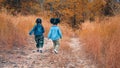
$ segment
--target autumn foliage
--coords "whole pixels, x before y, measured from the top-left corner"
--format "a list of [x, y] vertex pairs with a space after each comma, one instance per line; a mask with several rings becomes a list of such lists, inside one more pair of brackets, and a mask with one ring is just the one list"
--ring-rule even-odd
[[30, 14], [35, 15], [33, 14], [43, 16], [47, 15], [45, 16], [50, 17], [58, 17], [67, 22], [69, 22], [67, 23], [71, 25], [70, 26], [74, 28], [79, 26], [79, 24], [80, 24], [86, 21], [86, 20], [95, 21], [96, 16], [113, 15], [117, 14], [119, 13], [119, 9], [120, 7], [119, 2], [112, 0], [1, 0], [0, 3], [0, 8], [1, 8], [0, 10], [4, 12], [5, 11], [6, 11], [11, 14], [12, 13], [14, 15], [20, 14], [25, 15], [32, 15]]
[[68, 24], [70, 24], [72, 25], [70, 26], [79, 24], [85, 20], [94, 20], [95, 16], [97, 16], [101, 14], [102, 7], [103, 9], [106, 3], [104, 0], [95, 0], [91, 1], [87, 0], [53, 0], [55, 1], [51, 0], [29, 0], [31, 1], [27, 0], [3, 0], [1, 2], [0, 1], [1, 5], [0, 7], [2, 8], [1, 11], [3, 11], [7, 10], [7, 12], [14, 14], [12, 15], [17, 15], [18, 13], [24, 15], [36, 14], [37, 15], [47, 15], [49, 17], [59, 17], [63, 20], [65, 20], [71, 23]]

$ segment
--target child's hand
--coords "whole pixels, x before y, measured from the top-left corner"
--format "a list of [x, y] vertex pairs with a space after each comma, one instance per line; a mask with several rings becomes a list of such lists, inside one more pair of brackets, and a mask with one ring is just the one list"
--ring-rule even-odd
[[48, 40], [50, 40], [49, 37]]

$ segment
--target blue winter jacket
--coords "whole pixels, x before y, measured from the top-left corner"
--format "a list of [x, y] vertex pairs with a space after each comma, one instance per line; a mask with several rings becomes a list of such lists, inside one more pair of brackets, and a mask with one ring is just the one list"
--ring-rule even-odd
[[29, 35], [33, 35], [31, 34], [34, 33], [34, 35], [43, 35], [44, 31], [44, 30], [43, 26], [39, 23], [38, 24], [37, 23], [29, 33]]
[[54, 25], [54, 26], [51, 27], [49, 32], [48, 35], [48, 39], [55, 40], [60, 40], [58, 39], [62, 38], [62, 34], [60, 28], [59, 27]]

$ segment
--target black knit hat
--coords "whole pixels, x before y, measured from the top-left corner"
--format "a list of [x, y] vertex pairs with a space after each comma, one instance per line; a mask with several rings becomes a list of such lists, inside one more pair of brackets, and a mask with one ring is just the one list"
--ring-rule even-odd
[[37, 18], [36, 21], [36, 23], [42, 23], [42, 20], [39, 18]]

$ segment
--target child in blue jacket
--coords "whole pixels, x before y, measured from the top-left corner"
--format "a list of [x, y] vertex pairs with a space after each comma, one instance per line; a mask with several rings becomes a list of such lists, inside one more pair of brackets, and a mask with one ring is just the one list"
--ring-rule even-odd
[[60, 21], [60, 19], [58, 18], [51, 18], [50, 22], [52, 23], [50, 24], [53, 24], [50, 29], [48, 35], [48, 39], [51, 39], [53, 41], [54, 47], [54, 51], [57, 55], [59, 47], [60, 46], [59, 39], [62, 39], [62, 34], [60, 29], [57, 25]]
[[38, 52], [42, 53], [42, 50], [44, 42], [44, 34], [43, 36], [44, 31], [44, 27], [42, 25], [42, 20], [39, 18], [36, 19], [36, 24], [29, 33], [29, 35], [33, 35], [31, 34], [34, 33], [36, 43], [37, 51]]

